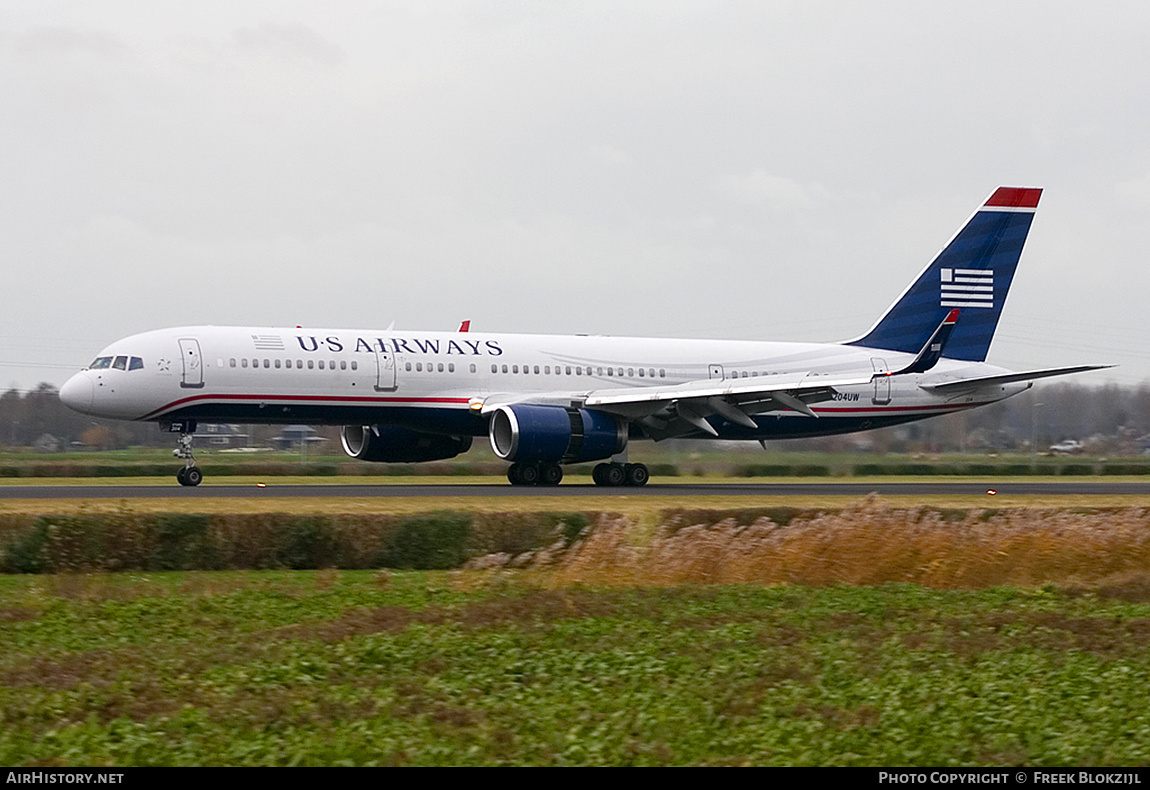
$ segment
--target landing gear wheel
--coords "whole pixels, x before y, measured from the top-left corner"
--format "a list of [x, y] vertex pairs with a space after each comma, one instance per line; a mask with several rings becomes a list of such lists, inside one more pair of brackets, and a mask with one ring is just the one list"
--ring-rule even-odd
[[600, 463], [593, 468], [592, 475], [593, 481], [595, 485], [602, 486], [606, 485], [603, 479], [603, 473], [610, 464], [604, 463]]
[[646, 485], [649, 479], [649, 472], [647, 468], [644, 464], [627, 464], [625, 467], [625, 485], [637, 487]]
[[626, 474], [623, 465], [613, 463], [607, 465], [605, 470], [601, 473], [602, 485], [610, 487], [615, 487], [622, 486], [626, 480]]
[[520, 485], [533, 486], [539, 483], [540, 477], [540, 470], [538, 465], [532, 464], [523, 464], [520, 469], [519, 473]]
[[558, 486], [563, 477], [563, 471], [561, 466], [555, 462], [541, 465], [540, 472], [539, 485], [548, 486]]
[[184, 486], [192, 487], [197, 486], [202, 482], [203, 476], [202, 472], [198, 467], [193, 466], [189, 467], [184, 467], [179, 469], [176, 476], [179, 483]]
[[521, 485], [520, 474], [522, 466], [518, 463], [512, 463], [507, 472], [508, 481], [513, 485]]

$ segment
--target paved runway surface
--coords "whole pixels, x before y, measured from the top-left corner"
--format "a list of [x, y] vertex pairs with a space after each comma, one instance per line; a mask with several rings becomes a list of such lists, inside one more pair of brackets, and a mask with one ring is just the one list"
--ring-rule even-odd
[[599, 496], [687, 497], [694, 496], [864, 496], [872, 492], [887, 496], [910, 495], [980, 496], [992, 489], [1001, 495], [1150, 496], [1150, 482], [1039, 481], [1033, 482], [965, 482], [742, 483], [722, 484], [653, 483], [641, 488], [604, 488], [590, 484], [570, 483], [554, 487], [514, 487], [504, 483], [477, 485], [278, 485], [272, 482], [263, 487], [252, 485], [206, 484], [197, 488], [186, 488], [175, 484], [168, 486], [111, 485], [89, 486], [0, 486], [0, 499], [196, 499], [222, 497], [332, 497], [343, 498], [474, 497]]

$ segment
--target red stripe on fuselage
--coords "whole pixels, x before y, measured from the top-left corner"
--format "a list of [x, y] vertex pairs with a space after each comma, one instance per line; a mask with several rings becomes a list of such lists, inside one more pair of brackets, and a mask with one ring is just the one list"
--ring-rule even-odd
[[818, 413], [824, 413], [838, 415], [846, 415], [858, 413], [896, 413], [926, 411], [937, 411], [941, 413], [987, 405], [996, 401], [989, 401], [981, 403], [954, 404], [915, 406], [883, 406], [861, 407], [826, 407], [820, 408], [812, 407], [812, 410]]
[[387, 403], [432, 404], [469, 404], [469, 398], [429, 397], [338, 396], [309, 395], [305, 396], [283, 395], [237, 394], [201, 394], [173, 401], [138, 419], [147, 420], [178, 407], [194, 402], [211, 401], [261, 401], [270, 403], [281, 402], [290, 402], [294, 403], [311, 402], [323, 404], [339, 403], [360, 404]]

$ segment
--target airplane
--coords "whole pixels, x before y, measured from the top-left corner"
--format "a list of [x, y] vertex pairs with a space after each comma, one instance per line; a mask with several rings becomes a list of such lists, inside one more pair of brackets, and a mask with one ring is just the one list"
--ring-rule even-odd
[[995, 190], [868, 331], [855, 339], [834, 343], [473, 333], [467, 320], [457, 332], [192, 326], [145, 332], [111, 343], [60, 388], [60, 399], [71, 409], [94, 416], [156, 423], [177, 435], [178, 483], [196, 487], [203, 479], [191, 446], [198, 422], [339, 424], [342, 448], [350, 457], [369, 462], [418, 462], [451, 458], [470, 449], [474, 437], [487, 436], [496, 457], [509, 462], [508, 479], [514, 485], [558, 485], [565, 464], [597, 461], [592, 480], [600, 486], [643, 486], [650, 476], [646, 465], [626, 462], [629, 441], [673, 437], [760, 441], [847, 433], [904, 423], [990, 404], [1029, 389], [1037, 379], [1110, 367], [1090, 365], [1012, 372], [985, 362], [1042, 190], [1028, 187], [1001, 187]]

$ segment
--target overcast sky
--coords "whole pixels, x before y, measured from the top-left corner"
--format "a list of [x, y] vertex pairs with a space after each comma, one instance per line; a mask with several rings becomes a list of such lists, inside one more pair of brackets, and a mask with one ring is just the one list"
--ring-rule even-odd
[[299, 2], [5, 2], [0, 10], [0, 387], [59, 384], [116, 338], [159, 327], [198, 323], [452, 330], [465, 318], [479, 331], [835, 341], [863, 333], [986, 196], [1000, 183], [1046, 189], [988, 361], [1014, 369], [1086, 363], [1119, 363], [1117, 370], [1077, 377], [1083, 383], [1150, 381], [1150, 327], [1142, 314], [1150, 291], [1150, 6], [1142, 2], [650, 2]]

